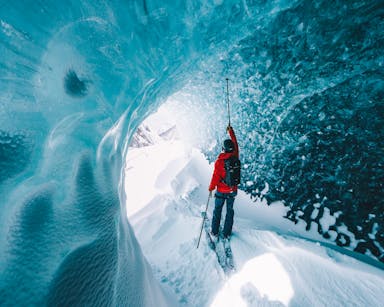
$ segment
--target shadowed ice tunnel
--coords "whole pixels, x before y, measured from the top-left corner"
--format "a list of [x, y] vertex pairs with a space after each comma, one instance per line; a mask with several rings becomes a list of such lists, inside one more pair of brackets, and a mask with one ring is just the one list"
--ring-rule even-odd
[[[383, 262], [384, 232], [383, 228], [384, 136], [384, 58], [382, 54], [384, 26], [384, 5], [382, 1], [221, 1], [160, 1], [144, 0], [122, 1], [0, 1], [0, 279], [0, 305], [90, 305], [135, 306], [167, 303], [142, 254], [125, 215], [126, 196], [123, 190], [123, 162], [129, 140], [139, 124], [169, 96], [179, 91], [195, 99], [207, 120], [207, 138], [202, 141], [202, 149], [211, 160], [219, 149], [208, 146], [226, 123], [223, 102], [223, 79], [228, 76], [231, 80], [232, 123], [238, 130], [243, 162], [243, 188], [253, 197], [265, 197], [270, 201], [281, 199], [291, 208], [287, 217], [296, 223], [299, 218], [337, 244], [364, 253]], [[324, 231], [319, 221], [325, 211], [335, 218], [334, 225]], [[260, 195], [267, 183], [269, 188], [267, 194]]]

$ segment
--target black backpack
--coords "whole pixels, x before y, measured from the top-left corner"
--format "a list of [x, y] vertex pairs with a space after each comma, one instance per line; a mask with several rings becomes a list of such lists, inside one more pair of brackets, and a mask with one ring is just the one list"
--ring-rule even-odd
[[225, 176], [223, 180], [225, 184], [231, 187], [234, 186], [238, 185], [240, 182], [241, 171], [240, 173], [241, 165], [241, 163], [239, 159], [235, 156], [234, 155], [229, 158], [224, 160], [224, 162]]

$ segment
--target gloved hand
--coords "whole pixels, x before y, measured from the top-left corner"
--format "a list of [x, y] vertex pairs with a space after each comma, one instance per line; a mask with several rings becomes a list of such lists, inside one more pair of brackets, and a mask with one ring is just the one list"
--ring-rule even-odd
[[226, 129], [227, 132], [231, 130], [232, 128], [230, 124], [229, 123]]

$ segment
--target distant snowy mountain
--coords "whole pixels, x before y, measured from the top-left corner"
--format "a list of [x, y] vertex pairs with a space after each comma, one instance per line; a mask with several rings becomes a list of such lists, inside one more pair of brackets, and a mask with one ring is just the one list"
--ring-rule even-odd
[[133, 136], [130, 145], [130, 147], [137, 148], [145, 146], [153, 145], [155, 144], [155, 140], [154, 139], [156, 136], [156, 134], [152, 132], [148, 126], [144, 124], [143, 124], [138, 127], [138, 128], [136, 132]]
[[[268, 206], [265, 200], [254, 202], [241, 190], [235, 202], [235, 215], [234, 230], [231, 243], [236, 269], [234, 274], [226, 275], [218, 263], [216, 255], [208, 246], [204, 234], [199, 249], [196, 249], [198, 235], [201, 223], [201, 213], [204, 209], [208, 194], [207, 189], [213, 167], [199, 150], [186, 146], [179, 140], [172, 140], [130, 150], [127, 157], [125, 189], [130, 197], [126, 212], [145, 255], [152, 266], [155, 275], [165, 288], [173, 292], [181, 306], [365, 306], [380, 306], [384, 300], [384, 274], [383, 265], [376, 261], [377, 268], [356, 259], [362, 255], [327, 245], [326, 240], [314, 230], [306, 232], [303, 225], [296, 225], [283, 218], [288, 209], [281, 203], [273, 203]], [[332, 221], [324, 218], [322, 222], [325, 229]], [[212, 199], [207, 213], [211, 215], [214, 204]]]
[[130, 143], [129, 147], [138, 148], [153, 145], [160, 142], [162, 140], [170, 141], [175, 140], [180, 138], [179, 132], [175, 123], [171, 121], [172, 122], [166, 122], [163, 120], [159, 120], [155, 115], [148, 117], [145, 122], [140, 125], [134, 134]]

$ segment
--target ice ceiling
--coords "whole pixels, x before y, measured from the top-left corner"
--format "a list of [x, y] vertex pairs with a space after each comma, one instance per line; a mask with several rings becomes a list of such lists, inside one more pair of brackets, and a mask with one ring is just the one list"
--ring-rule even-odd
[[[287, 217], [295, 221], [302, 217], [310, 226], [316, 224], [325, 208], [338, 215], [334, 226], [336, 243], [383, 260], [384, 233], [383, 218], [384, 147], [383, 64], [384, 4], [379, 1], [245, 1], [2, 1], [0, 13], [0, 227], [1, 264], [0, 291], [5, 305], [11, 302], [35, 304], [90, 304], [103, 301], [110, 305], [149, 304], [146, 297], [147, 286], [137, 289], [147, 271], [140, 249], [125, 218], [125, 196], [122, 190], [122, 164], [128, 141], [139, 124], [169, 96], [180, 90], [195, 97], [201, 109], [208, 111], [211, 119], [207, 124], [207, 137], [218, 138], [226, 122], [223, 106], [223, 79], [228, 76], [231, 80], [232, 121], [238, 133], [244, 168], [243, 188], [257, 198], [267, 182], [269, 187], [267, 197], [270, 201], [281, 199], [292, 209]], [[212, 160], [219, 149], [202, 146]], [[348, 246], [351, 234], [359, 241], [358, 246]], [[20, 290], [17, 300], [13, 293]]]

